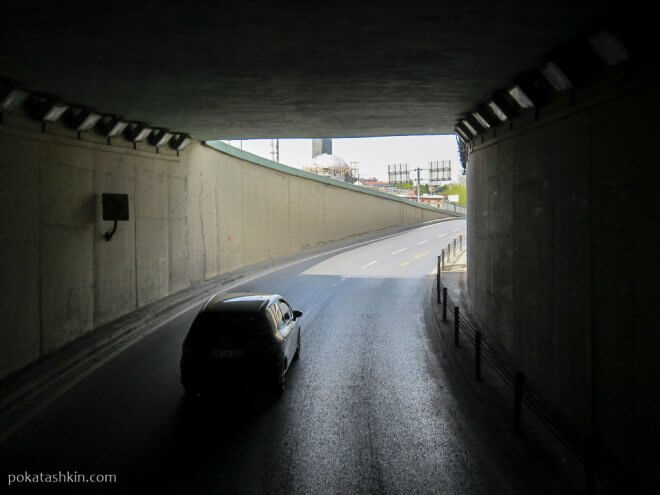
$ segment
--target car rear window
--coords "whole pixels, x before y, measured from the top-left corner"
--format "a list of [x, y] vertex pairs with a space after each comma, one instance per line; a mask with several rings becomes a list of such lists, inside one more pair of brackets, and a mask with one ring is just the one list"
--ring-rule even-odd
[[267, 328], [261, 314], [221, 312], [200, 313], [195, 320], [188, 335], [188, 342], [194, 345], [210, 345], [221, 348], [242, 348], [259, 344], [265, 342]]

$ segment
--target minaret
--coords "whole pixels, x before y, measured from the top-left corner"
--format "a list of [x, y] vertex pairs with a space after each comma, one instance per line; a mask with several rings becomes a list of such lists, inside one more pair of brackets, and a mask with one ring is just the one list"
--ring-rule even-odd
[[332, 155], [332, 138], [324, 138], [320, 139], [312, 139], [312, 158], [313, 158], [321, 154], [327, 154]]

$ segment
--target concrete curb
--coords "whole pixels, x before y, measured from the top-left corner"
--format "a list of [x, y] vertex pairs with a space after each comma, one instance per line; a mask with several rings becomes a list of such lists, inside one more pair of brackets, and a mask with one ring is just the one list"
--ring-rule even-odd
[[[462, 332], [460, 348], [454, 347], [453, 340], [454, 317], [449, 311], [446, 322], [442, 322], [442, 304], [438, 304], [436, 284], [431, 287], [430, 309], [431, 323], [443, 344], [443, 356], [451, 363], [454, 377], [464, 391], [469, 391], [489, 419], [489, 432], [496, 442], [505, 447], [503, 451], [509, 463], [516, 468], [520, 477], [532, 492], [557, 493], [580, 493], [583, 485], [583, 466], [575, 456], [525, 404], [522, 422], [522, 432], [513, 432], [512, 411], [511, 405], [513, 392], [499, 373], [482, 359], [481, 380], [474, 379], [474, 345]], [[488, 336], [487, 327], [474, 313], [471, 300], [465, 288], [465, 271], [442, 271], [447, 277], [442, 280], [455, 304], [461, 306], [461, 319], [466, 319], [472, 326]], [[507, 355], [496, 342], [491, 341], [489, 345], [507, 359]], [[530, 454], [540, 462], [529, 462]]]

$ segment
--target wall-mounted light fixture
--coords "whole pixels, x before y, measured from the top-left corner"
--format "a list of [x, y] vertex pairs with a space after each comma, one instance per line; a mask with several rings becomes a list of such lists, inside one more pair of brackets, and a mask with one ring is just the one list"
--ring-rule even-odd
[[170, 146], [177, 151], [181, 151], [190, 144], [191, 140], [190, 136], [186, 134], [182, 133], [175, 133], [170, 142]]
[[491, 128], [491, 124], [483, 117], [479, 111], [475, 111], [470, 115], [485, 129]]
[[28, 92], [12, 82], [4, 82], [0, 82], [0, 112], [9, 112], [13, 111], [21, 105], [26, 100], [29, 95]]
[[101, 119], [101, 115], [90, 109], [83, 107], [71, 107], [67, 113], [66, 111], [65, 117], [66, 123], [73, 129], [79, 131], [88, 131]]
[[602, 32], [589, 38], [588, 42], [591, 47], [606, 65], [610, 66], [610, 67], [627, 60], [629, 57], [628, 51], [621, 41], [611, 33], [606, 31]]
[[152, 128], [145, 123], [141, 122], [132, 122], [128, 124], [125, 130], [126, 138], [135, 143], [140, 142], [146, 139], [148, 135], [152, 132]]
[[496, 118], [497, 117], [500, 121], [504, 122], [508, 120], [508, 116], [507, 115], [500, 106], [494, 101], [490, 101], [487, 105], [488, 108]]
[[462, 140], [466, 143], [470, 140], [466, 133], [462, 130], [460, 126], [457, 125], [455, 128], [456, 133], [459, 135]]
[[169, 142], [173, 135], [168, 129], [162, 128], [154, 128], [151, 134], [148, 139], [149, 143], [150, 144], [156, 147], [161, 147], [165, 145]]
[[519, 106], [523, 109], [533, 108], [534, 104], [528, 95], [519, 85], [515, 85], [508, 90], [508, 93]]
[[[477, 108], [475, 113], [477, 113], [481, 119], [487, 123], [489, 127], [495, 127], [501, 123], [502, 121], [494, 115], [492, 111], [487, 104], [480, 104]], [[478, 122], [480, 120], [474, 115], [473, 115]]]
[[129, 211], [128, 194], [102, 193], [102, 216], [104, 221], [114, 221], [114, 225], [112, 231], [104, 233], [104, 237], [106, 241], [110, 241], [117, 230], [117, 221], [129, 221]]
[[555, 62], [547, 62], [541, 70], [541, 73], [546, 80], [552, 87], [556, 91], [564, 91], [570, 89], [572, 86], [571, 82], [564, 72], [560, 68]]
[[464, 135], [468, 142], [473, 138], [472, 134], [468, 129], [463, 123], [459, 121], [456, 125], [455, 124], [456, 129], [460, 130], [462, 134], [460, 135]]
[[97, 130], [103, 135], [109, 138], [118, 136], [127, 126], [128, 122], [124, 120], [118, 115], [102, 115], [97, 125]]
[[[537, 107], [546, 103], [555, 96], [556, 91], [540, 70], [533, 70], [521, 75], [516, 79], [514, 87], [519, 88], [533, 105]], [[528, 106], [527, 108], [532, 108]]]
[[474, 126], [466, 119], [465, 119], [461, 121], [461, 123], [465, 129], [466, 128], [473, 136], [477, 136], [478, 132]]
[[33, 116], [37, 119], [44, 122], [56, 122], [64, 113], [69, 107], [68, 105], [51, 95], [32, 95], [30, 102], [30, 108]]

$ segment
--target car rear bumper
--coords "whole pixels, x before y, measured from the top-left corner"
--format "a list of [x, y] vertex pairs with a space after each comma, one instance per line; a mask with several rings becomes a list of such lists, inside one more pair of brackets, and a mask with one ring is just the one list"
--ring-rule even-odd
[[213, 360], [209, 359], [199, 360], [191, 360], [181, 359], [181, 382], [187, 390], [197, 390], [201, 392], [207, 390], [239, 390], [270, 386], [278, 380], [283, 370], [282, 361], [271, 360], [265, 361], [257, 361], [249, 359], [241, 360]]

